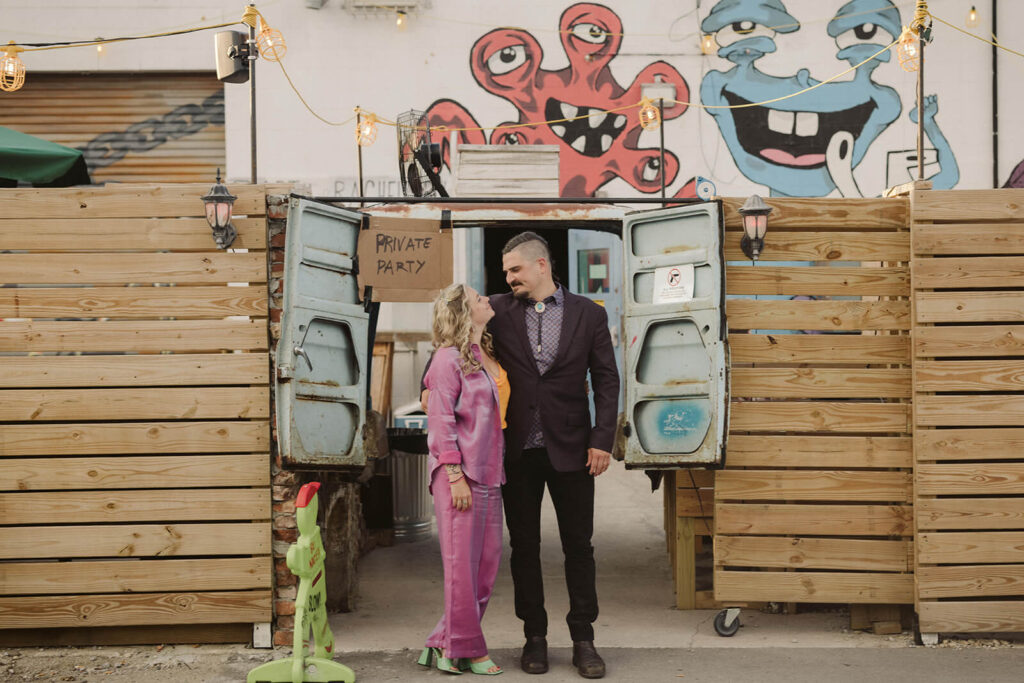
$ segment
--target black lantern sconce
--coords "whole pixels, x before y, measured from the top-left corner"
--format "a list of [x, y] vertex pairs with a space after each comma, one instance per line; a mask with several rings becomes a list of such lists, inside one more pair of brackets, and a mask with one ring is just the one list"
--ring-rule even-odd
[[744, 234], [741, 240], [741, 248], [744, 254], [752, 260], [756, 261], [764, 247], [764, 240], [767, 229], [767, 217], [774, 210], [766, 204], [759, 195], [751, 195], [739, 209], [742, 219]]
[[233, 202], [238, 198], [230, 194], [229, 190], [221, 181], [220, 169], [218, 167], [216, 183], [210, 190], [208, 194], [202, 197], [205, 207], [206, 218], [212, 230], [214, 241], [219, 249], [228, 249], [237, 237], [237, 231], [231, 223]]

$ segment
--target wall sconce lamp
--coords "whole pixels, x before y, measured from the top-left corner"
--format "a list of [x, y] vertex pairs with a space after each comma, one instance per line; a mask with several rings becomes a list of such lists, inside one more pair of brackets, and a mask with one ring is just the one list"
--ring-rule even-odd
[[743, 252], [747, 257], [754, 261], [758, 260], [760, 254], [764, 247], [764, 239], [767, 229], [767, 217], [774, 209], [766, 204], [761, 197], [755, 194], [750, 196], [739, 210], [742, 220], [744, 233], [740, 245]]
[[233, 202], [238, 198], [230, 194], [229, 190], [221, 181], [220, 169], [218, 167], [216, 184], [210, 189], [209, 193], [201, 198], [205, 205], [206, 218], [213, 234], [214, 241], [219, 249], [228, 249], [237, 237], [237, 231], [231, 223]]

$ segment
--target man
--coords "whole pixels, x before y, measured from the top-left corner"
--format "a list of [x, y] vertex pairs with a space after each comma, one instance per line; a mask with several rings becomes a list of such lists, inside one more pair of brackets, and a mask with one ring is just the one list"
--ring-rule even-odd
[[[584, 678], [602, 678], [606, 667], [594, 647], [593, 623], [598, 615], [593, 548], [594, 477], [608, 469], [618, 410], [619, 379], [605, 309], [584, 297], [570, 293], [554, 282], [547, 242], [535, 233], [525, 232], [511, 239], [503, 248], [503, 269], [512, 293], [489, 298], [496, 315], [489, 324], [500, 363], [508, 372], [511, 394], [507, 415], [505, 463], [507, 483], [503, 486], [503, 500], [511, 542], [511, 569], [514, 585], [516, 615], [523, 620], [526, 640], [520, 663], [526, 673], [540, 674], [548, 671], [547, 627], [540, 556], [540, 517], [545, 485], [555, 508], [563, 551], [570, 606], [566, 619], [573, 642], [573, 663]], [[587, 370], [593, 383], [596, 418], [592, 428], [587, 391]]]

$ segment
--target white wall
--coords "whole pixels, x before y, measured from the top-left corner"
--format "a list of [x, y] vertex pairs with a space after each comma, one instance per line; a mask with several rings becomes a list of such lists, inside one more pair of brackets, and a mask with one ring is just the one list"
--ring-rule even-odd
[[[285, 63], [296, 85], [319, 113], [332, 120], [347, 120], [356, 104], [390, 117], [411, 107], [423, 108], [440, 96], [457, 99], [485, 126], [517, 120], [516, 108], [478, 86], [469, 68], [469, 54], [476, 39], [500, 25], [523, 26], [542, 44], [544, 69], [559, 69], [569, 64], [556, 31], [562, 10], [574, 3], [527, 0], [513, 3], [490, 0], [432, 0], [432, 8], [411, 14], [407, 32], [397, 32], [392, 14], [357, 16], [340, 8], [340, 0], [328, 0], [321, 10], [308, 9], [301, 0], [271, 0], [259, 5], [270, 23], [284, 33], [290, 48]], [[356, 174], [352, 126], [330, 127], [311, 117], [289, 88], [276, 64], [259, 62], [260, 178], [309, 181], [315, 193], [347, 192]], [[243, 3], [220, 0], [54, 2], [45, 0], [6, 0], [2, 3], [4, 40], [43, 41], [141, 33], [231, 20], [241, 15]], [[936, 24], [936, 41], [927, 51], [926, 91], [938, 95], [940, 111], [937, 119], [956, 156], [960, 171], [959, 188], [991, 187], [991, 60], [989, 47]], [[629, 2], [617, 0], [606, 3], [623, 21], [624, 39], [609, 68], [620, 84], [627, 86], [644, 66], [663, 58], [683, 75], [695, 100], [704, 74], [709, 69], [725, 70], [733, 66], [721, 58], [697, 55], [698, 17], [704, 17], [716, 3], [704, 0], [696, 13], [694, 2]], [[212, 32], [111, 45], [100, 58], [94, 48], [25, 53], [29, 79], [36, 70], [188, 70], [212, 68]], [[670, 191], [696, 174], [712, 178], [721, 195], [770, 190], [740, 175], [711, 116], [692, 107], [679, 118], [666, 123], [666, 147], [681, 158], [681, 170]], [[824, 79], [845, 68], [824, 28], [832, 13], [845, 3], [838, 0], [785, 0], [785, 8], [802, 23], [799, 31], [775, 36], [778, 51], [756, 63], [763, 72], [786, 77], [808, 67], [813, 78]], [[874, 81], [897, 89], [903, 102], [899, 118], [880, 135], [854, 173], [865, 195], [879, 194], [885, 187], [886, 151], [913, 148], [916, 132], [907, 115], [913, 100], [914, 76], [903, 72], [894, 60], [875, 71]], [[1004, 53], [1001, 57], [1001, 182], [1024, 155], [1024, 142], [1016, 112], [1024, 60]], [[228, 175], [234, 180], [248, 177], [248, 85], [227, 85]], [[377, 144], [364, 150], [365, 176], [383, 186], [396, 177], [394, 129], [382, 127]], [[1008, 45], [1021, 47], [1011, 28], [1024, 19], [1024, 3], [1000, 0], [1002, 32]], [[929, 5], [935, 14], [961, 25], [972, 0], [933, 0]], [[626, 182], [616, 179], [602, 188], [610, 195], [637, 194]], [[982, 14], [981, 34], [988, 30], [989, 2], [974, 0]], [[908, 21], [913, 2], [898, 2], [903, 22]], [[643, 133], [640, 146], [656, 146], [656, 133]]]

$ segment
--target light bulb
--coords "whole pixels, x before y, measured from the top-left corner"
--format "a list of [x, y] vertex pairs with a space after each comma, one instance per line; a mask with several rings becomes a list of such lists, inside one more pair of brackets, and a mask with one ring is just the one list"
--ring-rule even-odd
[[357, 125], [356, 130], [356, 140], [358, 145], [363, 146], [368, 146], [374, 143], [377, 133], [376, 116], [373, 114], [368, 114], [365, 119], [361, 120]]
[[11, 45], [5, 48], [6, 56], [0, 59], [0, 90], [8, 92], [13, 92], [21, 88], [25, 79], [25, 65], [18, 56], [19, 48], [14, 47], [12, 40]]
[[641, 127], [645, 130], [657, 130], [661, 124], [660, 113], [658, 109], [653, 105], [649, 99], [645, 97], [642, 101], [639, 113], [639, 119]]
[[278, 61], [286, 55], [287, 47], [284, 38], [280, 31], [272, 28], [264, 22], [261, 21], [262, 29], [256, 39], [257, 47], [261, 56], [269, 61]]
[[701, 52], [705, 55], [710, 55], [716, 52], [717, 45], [713, 34], [706, 34], [702, 36], [701, 45]]
[[979, 23], [979, 19], [976, 7], [972, 5], [967, 15], [965, 22], [966, 27], [971, 28], [976, 28]]
[[[102, 57], [105, 53], [105, 47], [104, 43], [100, 42], [96, 45], [97, 55]], [[101, 41], [103, 38], [97, 38], [96, 41]]]
[[396, 26], [399, 31], [405, 31], [407, 27], [407, 13], [402, 10], [396, 10]]
[[899, 39], [899, 43], [897, 51], [897, 56], [901, 66], [905, 71], [912, 72], [918, 71], [919, 67], [919, 60], [918, 37], [916, 33], [908, 27], [904, 27]]

